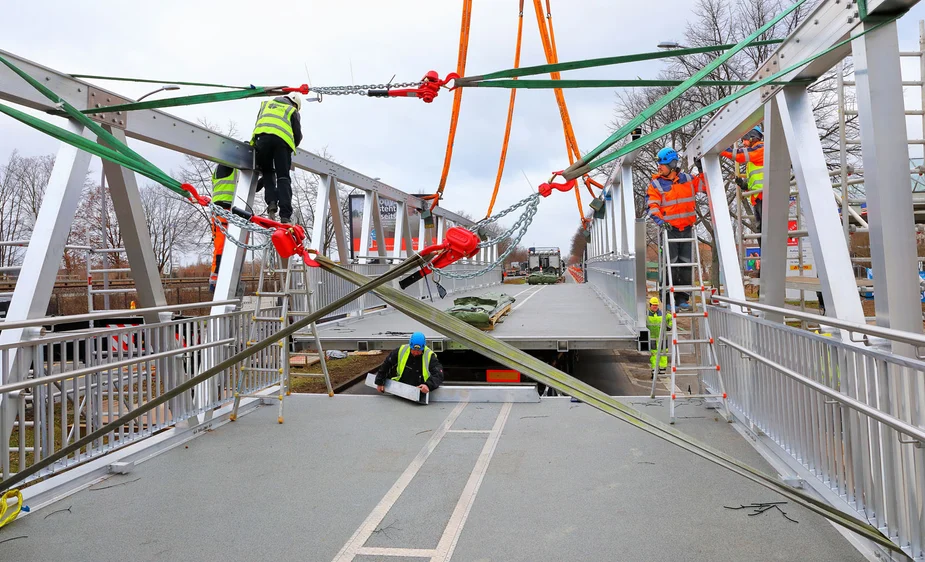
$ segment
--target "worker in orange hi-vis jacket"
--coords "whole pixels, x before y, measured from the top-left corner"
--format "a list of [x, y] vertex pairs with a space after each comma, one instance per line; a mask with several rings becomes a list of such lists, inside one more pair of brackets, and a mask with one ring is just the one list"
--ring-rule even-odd
[[[652, 221], [667, 230], [669, 239], [694, 239], [693, 226], [696, 222], [696, 210], [695, 195], [699, 192], [705, 192], [706, 184], [700, 171], [701, 166], [698, 161], [695, 165], [699, 170], [696, 176], [680, 171], [678, 154], [673, 148], [665, 147], [657, 152], [658, 173], [652, 176], [647, 192], [647, 203]], [[692, 263], [692, 243], [688, 242], [668, 243], [672, 263]], [[680, 267], [672, 270], [672, 278], [675, 285], [692, 285], [692, 267]], [[682, 310], [690, 310], [690, 294], [685, 291], [675, 291], [677, 307]]]

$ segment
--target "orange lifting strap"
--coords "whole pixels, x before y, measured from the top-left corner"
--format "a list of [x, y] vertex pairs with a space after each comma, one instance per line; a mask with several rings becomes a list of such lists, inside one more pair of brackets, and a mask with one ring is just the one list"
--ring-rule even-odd
[[[505, 131], [497, 173], [494, 187], [490, 202], [486, 214], [486, 218], [490, 217], [498, 194], [505, 164], [507, 151], [511, 132], [512, 120], [516, 96], [516, 88], [511, 88], [508, 111]], [[524, 0], [520, 0], [515, 52], [514, 63], [514, 69], [519, 68], [521, 52], [523, 23], [523, 10]]]
[[[424, 198], [432, 200], [431, 211], [437, 206], [445, 188], [449, 172], [460, 110], [463, 88], [455, 88], [454, 93], [450, 126], [443, 169], [437, 191], [434, 195]], [[463, 7], [457, 67], [456, 73], [461, 76], [465, 76], [465, 71], [469, 39], [469, 34], [471, 18], [472, 0], [463, 0]]]
[[[558, 63], [550, 5], [549, 0], [546, 0], [546, 16], [548, 23], [543, 19], [543, 10], [540, 0], [533, 0], [537, 21], [546, 59], [548, 64]], [[557, 88], [554, 92], [562, 121], [569, 161], [571, 165], [580, 158], [577, 141], [575, 137], [563, 92]], [[580, 217], [584, 221], [584, 213], [580, 193], [576, 188], [575, 195]], [[549, 74], [553, 80], [558, 80], [562, 77], [559, 72], [553, 72]]]

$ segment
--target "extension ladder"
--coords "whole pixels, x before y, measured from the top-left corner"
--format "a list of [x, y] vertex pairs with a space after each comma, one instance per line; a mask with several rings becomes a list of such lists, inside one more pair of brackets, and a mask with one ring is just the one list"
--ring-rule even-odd
[[[730, 421], [726, 394], [706, 307], [708, 295], [712, 289], [704, 285], [699, 244], [692, 228], [692, 238], [668, 238], [668, 229], [663, 228], [660, 233], [659, 288], [662, 304], [667, 307], [662, 317], [650, 396], [654, 399], [660, 372], [659, 365], [664, 350], [668, 350], [670, 360], [666, 376], [670, 378], [669, 391], [670, 395], [669, 408], [670, 423], [676, 423], [675, 411], [679, 401], [703, 400], [707, 407], [723, 409], [726, 419]], [[696, 374], [698, 393], [684, 393], [677, 387], [677, 375]], [[672, 244], [691, 244], [692, 261], [673, 260], [670, 249]], [[676, 285], [674, 280], [680, 268], [691, 268], [691, 285]], [[689, 293], [690, 311], [677, 311], [676, 292]], [[690, 331], [679, 332], [678, 318], [691, 318]], [[712, 392], [704, 392], [704, 373], [712, 373], [710, 384]], [[669, 338], [667, 327], [668, 313], [672, 319]]]
[[[310, 289], [308, 267], [302, 259], [296, 256], [283, 261], [272, 248], [268, 247], [264, 252], [259, 278], [255, 305], [247, 345], [251, 346], [270, 335], [266, 330], [283, 329], [290, 325], [290, 320], [308, 316], [313, 313], [312, 300], [313, 293]], [[311, 336], [318, 353], [322, 374], [300, 374], [299, 376], [324, 378], [328, 396], [334, 396], [324, 354], [314, 321], [306, 331], [300, 331], [270, 347], [264, 352], [252, 356], [246, 366], [242, 367], [236, 386], [233, 410], [229, 420], [236, 420], [241, 399], [247, 397], [266, 399], [267, 395], [247, 394], [245, 388], [259, 388], [259, 384], [249, 385], [245, 383], [271, 375], [278, 375], [278, 392], [277, 397], [279, 404], [278, 423], [282, 424], [284, 420], [283, 399], [290, 394], [290, 362], [293, 357], [306, 357], [313, 354], [292, 349], [297, 336]], [[275, 280], [276, 290], [265, 290], [271, 280]]]

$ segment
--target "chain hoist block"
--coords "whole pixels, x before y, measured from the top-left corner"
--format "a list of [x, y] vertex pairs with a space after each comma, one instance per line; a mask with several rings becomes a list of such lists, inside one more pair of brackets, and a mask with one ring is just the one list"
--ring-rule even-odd
[[603, 210], [605, 205], [604, 199], [602, 197], [598, 197], [594, 199], [588, 204], [595, 212], [599, 212]]

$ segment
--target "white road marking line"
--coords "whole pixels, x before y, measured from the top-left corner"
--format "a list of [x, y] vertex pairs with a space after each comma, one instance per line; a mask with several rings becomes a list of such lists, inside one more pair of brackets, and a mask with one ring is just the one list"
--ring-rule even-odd
[[452, 430], [448, 430], [448, 433], [464, 433], [487, 434], [491, 433], [492, 430], [465, 430], [459, 429], [461, 430], [450, 429]]
[[357, 550], [357, 555], [376, 556], [415, 557], [430, 558], [437, 552], [433, 549], [392, 548], [368, 547], [364, 547]]
[[416, 456], [383, 498], [335, 557], [333, 562], [351, 562], [399, 498], [403, 492], [459, 416], [466, 406], [467, 402], [460, 402], [448, 416]]
[[536, 291], [527, 297], [521, 302], [515, 306], [513, 308], [514, 311], [522, 306], [534, 296], [546, 288], [546, 286], [542, 286], [544, 287], [541, 287]]
[[520, 291], [514, 295], [511, 296], [515, 298], [518, 296], [526, 292], [535, 288], [536, 287], [529, 287], [526, 289], [524, 289]]
[[513, 404], [509, 402], [504, 403], [488, 438], [481, 452], [468, 481], [444, 531], [431, 562], [448, 562], [452, 556], [460, 536], [497, 445]]

